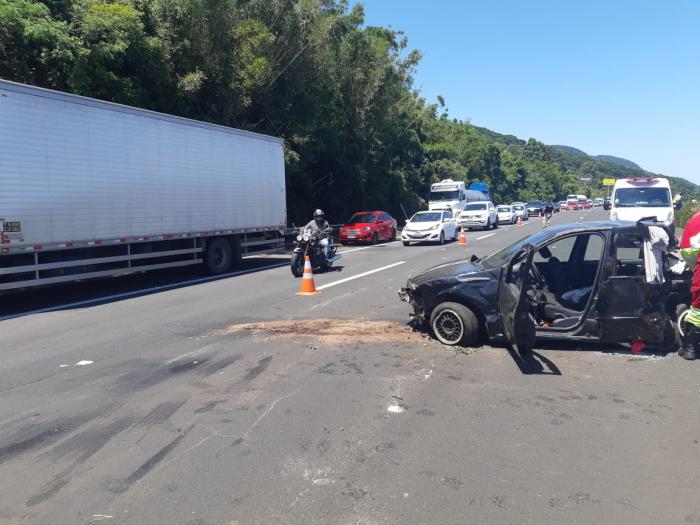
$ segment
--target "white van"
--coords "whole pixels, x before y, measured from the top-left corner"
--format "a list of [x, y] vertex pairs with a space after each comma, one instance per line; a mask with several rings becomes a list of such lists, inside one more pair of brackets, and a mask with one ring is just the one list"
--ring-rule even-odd
[[624, 221], [638, 221], [643, 218], [652, 217], [667, 226], [671, 226], [674, 222], [674, 210], [681, 207], [680, 201], [674, 206], [668, 179], [651, 177], [637, 177], [625, 179], [618, 179], [615, 183], [610, 204], [605, 207], [610, 209], [610, 219]]

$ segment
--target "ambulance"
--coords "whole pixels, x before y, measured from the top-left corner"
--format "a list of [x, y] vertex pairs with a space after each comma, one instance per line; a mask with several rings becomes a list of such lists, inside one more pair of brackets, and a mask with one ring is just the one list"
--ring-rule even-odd
[[682, 206], [680, 198], [673, 200], [668, 179], [657, 177], [634, 177], [636, 178], [618, 179], [614, 186], [611, 201], [604, 206], [610, 211], [610, 219], [614, 221], [638, 221], [643, 218], [652, 218], [661, 223], [672, 228], [675, 216], [674, 211]]

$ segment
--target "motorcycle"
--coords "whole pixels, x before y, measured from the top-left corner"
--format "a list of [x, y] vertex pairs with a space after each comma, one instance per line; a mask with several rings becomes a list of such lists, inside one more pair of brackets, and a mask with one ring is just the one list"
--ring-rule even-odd
[[290, 264], [292, 274], [296, 277], [301, 277], [303, 273], [306, 255], [310, 257], [312, 267], [314, 270], [323, 269], [327, 270], [331, 268], [334, 262], [340, 259], [342, 255], [337, 253], [337, 248], [333, 243], [332, 235], [328, 237], [329, 242], [328, 249], [328, 258], [325, 257], [322, 247], [320, 245], [320, 239], [316, 232], [310, 229], [305, 228], [299, 230], [297, 235], [294, 240], [294, 249], [292, 255]]

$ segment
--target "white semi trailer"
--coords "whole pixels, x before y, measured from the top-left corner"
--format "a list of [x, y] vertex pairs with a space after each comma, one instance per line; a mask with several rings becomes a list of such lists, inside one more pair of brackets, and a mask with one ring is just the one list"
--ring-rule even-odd
[[286, 203], [283, 141], [277, 138], [0, 80], [0, 291], [100, 277], [204, 263], [212, 274], [223, 274], [245, 254], [282, 248], [286, 223]]

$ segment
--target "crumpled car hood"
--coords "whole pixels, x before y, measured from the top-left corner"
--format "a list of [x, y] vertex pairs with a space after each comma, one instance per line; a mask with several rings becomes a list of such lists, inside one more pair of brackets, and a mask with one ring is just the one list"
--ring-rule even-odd
[[416, 286], [423, 284], [430, 281], [470, 274], [479, 274], [485, 271], [467, 260], [460, 259], [455, 261], [445, 263], [432, 267], [417, 275], [409, 278], [409, 282]]

